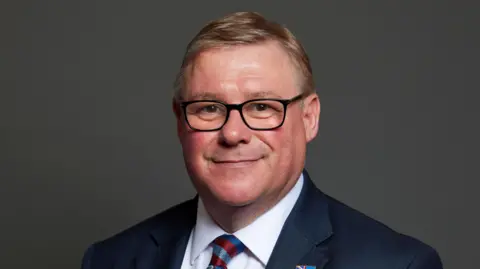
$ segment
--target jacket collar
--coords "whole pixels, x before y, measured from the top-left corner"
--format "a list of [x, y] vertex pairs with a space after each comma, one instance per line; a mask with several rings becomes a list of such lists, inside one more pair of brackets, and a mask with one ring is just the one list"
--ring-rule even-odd
[[267, 265], [266, 269], [284, 268], [296, 268], [297, 265], [309, 265], [316, 266], [317, 269], [323, 268], [331, 258], [329, 253], [328, 244], [328, 240], [333, 234], [332, 225], [330, 221], [329, 213], [328, 202], [325, 196], [314, 184], [306, 170], [302, 171], [305, 179], [303, 188], [299, 198], [284, 226], [271, 257]]
[[[187, 201], [177, 206], [172, 208], [162, 215], [162, 220], [159, 221], [160, 225], [150, 233], [152, 239], [156, 246], [156, 250], [153, 251], [152, 255], [145, 255], [145, 258], [139, 257], [139, 262], [135, 269], [152, 269], [157, 268], [176, 269], [180, 268], [191, 231], [195, 224], [198, 199], [198, 194], [192, 199]], [[144, 254], [149, 252], [140, 252]]]

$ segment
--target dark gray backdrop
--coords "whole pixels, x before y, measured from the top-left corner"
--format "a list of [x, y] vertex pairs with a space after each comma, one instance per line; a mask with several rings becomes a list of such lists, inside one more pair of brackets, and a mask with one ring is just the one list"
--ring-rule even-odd
[[1, 126], [1, 185], [0, 268], [79, 268], [84, 249], [94, 241], [108, 236], [195, 194], [184, 170], [170, 105], [171, 85], [187, 43], [207, 21], [236, 10], [255, 10], [287, 25], [303, 42], [311, 58], [322, 104], [320, 136], [310, 145], [307, 166], [315, 181], [322, 190], [398, 230], [416, 237], [434, 246], [440, 253], [446, 268], [477, 268], [479, 231], [478, 208], [479, 199], [473, 181], [479, 178], [472, 169], [478, 158], [474, 149], [478, 122], [472, 91], [476, 89], [472, 75], [478, 75], [478, 40], [472, 37], [478, 25], [474, 20], [475, 9], [457, 1], [313, 1], [309, 4], [268, 2], [261, 4], [222, 1], [201, 3], [148, 1], [2, 1], [1, 14], [2, 81], [0, 114]]

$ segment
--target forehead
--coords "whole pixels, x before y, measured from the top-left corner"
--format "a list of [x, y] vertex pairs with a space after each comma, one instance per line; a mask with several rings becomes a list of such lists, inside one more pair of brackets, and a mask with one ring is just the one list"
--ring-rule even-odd
[[282, 47], [273, 42], [260, 44], [236, 46], [205, 51], [198, 56], [191, 66], [191, 70], [189, 78], [187, 81], [185, 94], [187, 98], [216, 97], [222, 99], [230, 98], [237, 99], [244, 99], [254, 97], [289, 97], [298, 91], [295, 76], [295, 69], [289, 56]]

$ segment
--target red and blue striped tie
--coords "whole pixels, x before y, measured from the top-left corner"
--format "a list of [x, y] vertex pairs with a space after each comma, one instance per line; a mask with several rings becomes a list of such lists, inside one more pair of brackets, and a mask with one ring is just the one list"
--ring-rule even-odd
[[232, 259], [237, 255], [241, 253], [245, 250], [245, 245], [237, 238], [233, 235], [229, 234], [225, 234], [218, 237], [212, 242], [213, 248], [213, 252], [211, 260], [207, 269], [227, 269], [227, 265], [230, 261]]

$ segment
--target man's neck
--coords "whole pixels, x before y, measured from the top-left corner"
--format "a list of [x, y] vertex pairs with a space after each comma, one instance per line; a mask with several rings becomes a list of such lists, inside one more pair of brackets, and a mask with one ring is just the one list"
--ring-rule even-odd
[[276, 205], [281, 199], [285, 197], [298, 180], [293, 180], [288, 183], [278, 195], [264, 198], [243, 206], [232, 206], [224, 204], [214, 199], [202, 199], [206, 210], [216, 224], [229, 233], [233, 233], [247, 226], [255, 221], [259, 217]]

